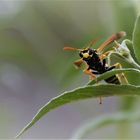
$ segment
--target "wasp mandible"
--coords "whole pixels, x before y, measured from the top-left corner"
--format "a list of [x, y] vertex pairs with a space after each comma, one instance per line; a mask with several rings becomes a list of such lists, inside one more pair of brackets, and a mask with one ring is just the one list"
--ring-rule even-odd
[[[70, 47], [65, 47], [62, 49], [67, 50], [75, 50], [79, 51], [79, 53], [80, 59], [77, 60], [73, 63], [78, 67], [80, 67], [82, 63], [85, 63], [86, 65], [86, 69], [84, 71], [85, 74], [89, 75], [91, 80], [93, 80], [97, 77], [95, 76], [106, 72], [111, 70], [115, 68], [121, 68], [121, 64], [119, 63], [113, 64], [115, 65], [110, 66], [107, 64], [106, 59], [111, 52], [114, 51], [113, 49], [102, 53], [105, 48], [110, 44], [114, 42], [116, 40], [118, 40], [126, 35], [127, 34], [123, 31], [120, 32], [116, 33], [111, 36], [96, 49], [92, 49], [91, 46], [95, 44], [96, 41], [94, 40], [89, 43], [88, 47], [84, 48], [85, 49], [81, 49]], [[121, 84], [121, 80], [122, 78], [126, 80], [127, 81], [123, 73], [122, 74], [118, 76], [119, 75], [114, 75], [104, 80], [108, 83], [115, 84]], [[100, 97], [100, 104], [102, 103]]]

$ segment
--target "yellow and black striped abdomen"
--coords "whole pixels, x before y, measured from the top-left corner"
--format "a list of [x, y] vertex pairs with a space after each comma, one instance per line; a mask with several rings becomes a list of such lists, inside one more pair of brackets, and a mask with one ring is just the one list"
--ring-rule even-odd
[[120, 82], [117, 76], [115, 75], [112, 76], [104, 80], [108, 83], [117, 84], [120, 84]]

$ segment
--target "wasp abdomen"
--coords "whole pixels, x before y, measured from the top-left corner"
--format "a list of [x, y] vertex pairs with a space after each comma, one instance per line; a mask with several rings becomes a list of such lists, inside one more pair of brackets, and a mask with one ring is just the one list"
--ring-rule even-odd
[[117, 84], [120, 84], [120, 82], [117, 76], [115, 75], [112, 76], [104, 80], [108, 83]]

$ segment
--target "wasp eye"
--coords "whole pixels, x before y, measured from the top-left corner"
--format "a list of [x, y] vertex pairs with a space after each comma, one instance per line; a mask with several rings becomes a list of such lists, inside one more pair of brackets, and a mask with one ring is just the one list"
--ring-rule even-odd
[[83, 50], [83, 53], [87, 53], [88, 50]]
[[93, 53], [90, 49], [89, 54], [89, 55], [93, 55], [91, 54]]
[[79, 55], [82, 59], [83, 55], [80, 53], [79, 54]]
[[93, 50], [92, 49], [88, 49], [89, 53], [89, 55], [92, 55], [93, 54]]

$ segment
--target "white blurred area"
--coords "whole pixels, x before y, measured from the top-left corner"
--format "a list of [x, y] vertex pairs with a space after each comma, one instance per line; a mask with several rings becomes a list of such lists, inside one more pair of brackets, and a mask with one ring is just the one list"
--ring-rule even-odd
[[[28, 123], [40, 108], [52, 98], [60, 94], [62, 91], [67, 90], [80, 85], [79, 82], [84, 83], [88, 80], [82, 74], [79, 79], [72, 81], [73, 84], [62, 89], [59, 85], [59, 81], [64, 73], [63, 70], [67, 70], [74, 60], [64, 56], [62, 49], [66, 42], [75, 44], [90, 34], [96, 33], [92, 36], [106, 36], [117, 30], [118, 28], [115, 24], [115, 15], [113, 12], [110, 1], [93, 1], [95, 0], [88, 1], [68, 1], [64, 0], [58, 1], [42, 0], [44, 1], [6, 0], [0, 0], [0, 29], [15, 28], [20, 32], [13, 31], [5, 35], [4, 43], [0, 43], [0, 118], [0, 139], [7, 139], [14, 138], [17, 133]], [[103, 105], [98, 105], [98, 99], [92, 99], [78, 102], [66, 105], [50, 112], [40, 120], [30, 129], [20, 138], [27, 139], [70, 139], [79, 127], [88, 120], [89, 120], [104, 114], [117, 112], [118, 108], [119, 98], [115, 97], [103, 98]], [[103, 128], [90, 135], [89, 138], [99, 139], [104, 138], [113, 138], [117, 129], [113, 124], [109, 127]], [[28, 56], [28, 52], [35, 52], [32, 58], [39, 57], [39, 63], [37, 59], [33, 60]], [[10, 36], [13, 44], [7, 43]], [[19, 50], [17, 48], [22, 48], [22, 44], [20, 47], [20, 42], [23, 42], [23, 49]], [[27, 55], [21, 52], [27, 49]], [[101, 34], [97, 32], [103, 29], [105, 29]], [[56, 69], [62, 67], [62, 72]], [[58, 63], [60, 65], [56, 68], [54, 66]], [[64, 82], [68, 82], [66, 77]], [[14, 43], [18, 40], [21, 40], [17, 43]], [[61, 63], [62, 59], [65, 63]], [[54, 70], [51, 75], [52, 68]], [[45, 72], [44, 76], [41, 72]], [[16, 51], [20, 53], [15, 54]], [[20, 58], [19, 55], [23, 55]], [[8, 57], [5, 56], [6, 53]], [[40, 74], [38, 74], [40, 69]]]
[[21, 12], [19, 11], [23, 8], [26, 1], [22, 0], [0, 0], [0, 18], [10, 18], [11, 16], [11, 18], [17, 14], [19, 12]]

